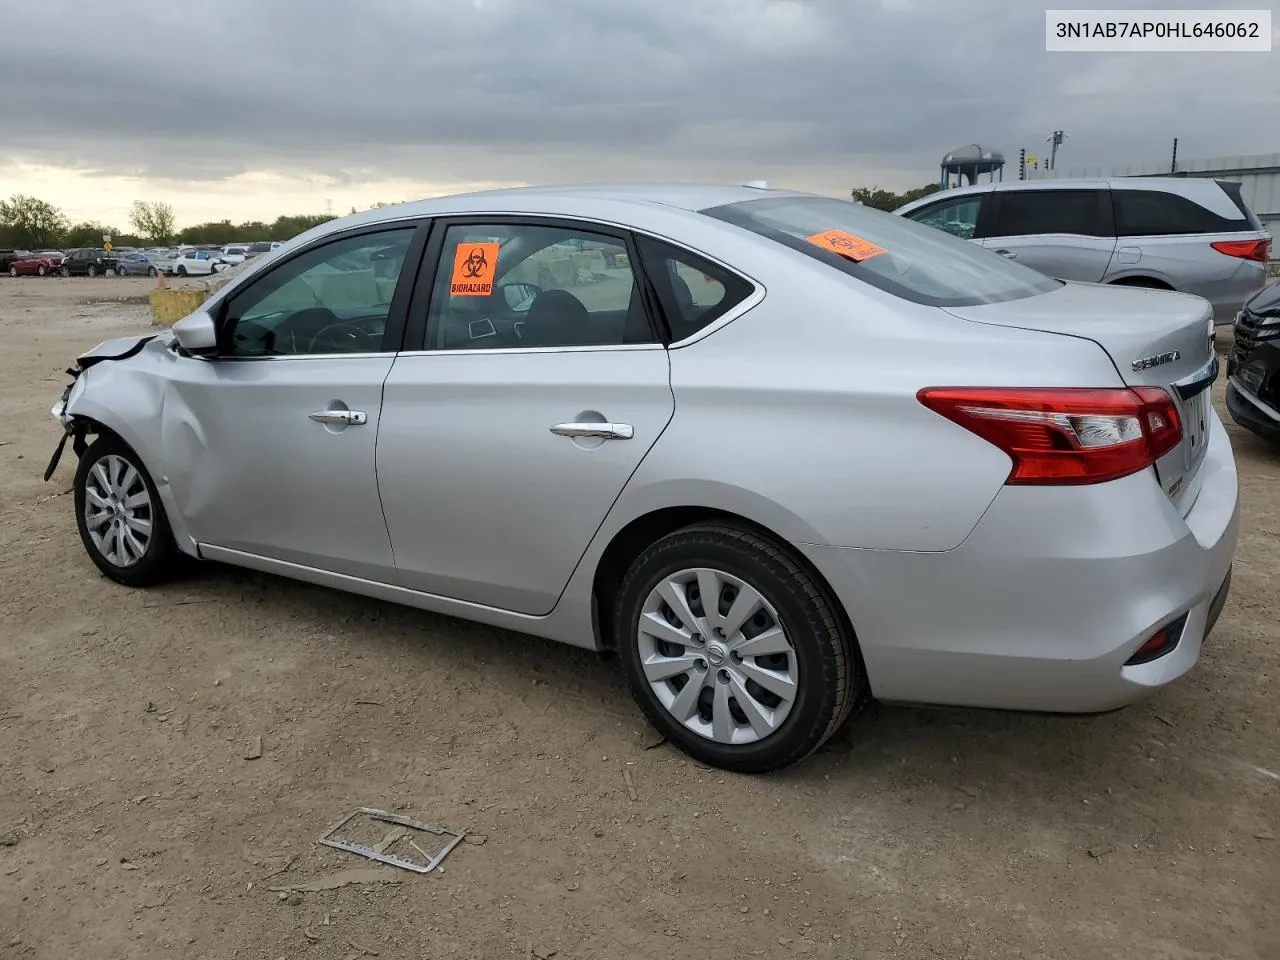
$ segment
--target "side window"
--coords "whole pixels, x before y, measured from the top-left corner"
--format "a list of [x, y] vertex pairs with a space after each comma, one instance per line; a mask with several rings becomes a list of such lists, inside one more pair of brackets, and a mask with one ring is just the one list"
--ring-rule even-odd
[[754, 288], [748, 281], [690, 252], [650, 237], [639, 236], [637, 244], [647, 272], [656, 287], [671, 333], [672, 342], [679, 342], [697, 333], [749, 297]]
[[972, 239], [976, 232], [983, 195], [975, 195], [956, 198], [927, 206], [905, 214], [907, 218], [964, 239]]
[[349, 237], [301, 253], [228, 299], [222, 333], [222, 354], [230, 356], [263, 356], [340, 353], [364, 353], [381, 351], [392, 298], [415, 229], [406, 227]]
[[1046, 234], [1071, 234], [1087, 236], [1112, 236], [1100, 214], [1100, 190], [1019, 190], [999, 191], [995, 194], [998, 198], [996, 221], [991, 234], [998, 237]]
[[625, 243], [617, 237], [571, 227], [494, 223], [449, 226], [444, 236], [428, 317], [427, 348], [436, 350], [509, 349], [540, 347], [609, 346], [654, 341], [653, 331], [635, 280]]
[[1114, 190], [1112, 194], [1117, 232], [1120, 236], [1155, 236], [1230, 232], [1251, 229], [1247, 220], [1229, 220], [1182, 196], [1157, 190]]

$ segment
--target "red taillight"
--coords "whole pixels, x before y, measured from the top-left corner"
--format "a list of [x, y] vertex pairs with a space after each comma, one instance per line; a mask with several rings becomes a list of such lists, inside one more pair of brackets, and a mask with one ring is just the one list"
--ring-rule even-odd
[[1175, 403], [1167, 391], [1158, 387], [1110, 388], [940, 388], [924, 388], [916, 395], [924, 405], [997, 446], [1014, 461], [1007, 483], [1053, 485], [1098, 483], [1130, 475], [1150, 466], [1181, 442], [1182, 428]]
[[1222, 241], [1214, 242], [1210, 245], [1220, 253], [1230, 256], [1263, 263], [1267, 263], [1269, 259], [1270, 247], [1270, 239], [1254, 240]]

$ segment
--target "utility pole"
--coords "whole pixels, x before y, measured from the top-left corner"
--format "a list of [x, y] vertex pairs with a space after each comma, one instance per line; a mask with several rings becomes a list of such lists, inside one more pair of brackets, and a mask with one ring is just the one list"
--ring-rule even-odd
[[1056, 170], [1056, 155], [1058, 148], [1068, 136], [1063, 130], [1055, 130], [1050, 137], [1045, 140], [1051, 144], [1050, 158], [1046, 166], [1047, 170]]
[[1177, 174], [1177, 156], [1178, 138], [1173, 139], [1171, 166], [1171, 174]]
[[1019, 180], [1025, 180], [1026, 178], [1027, 158], [1026, 149], [1021, 147], [1019, 158]]

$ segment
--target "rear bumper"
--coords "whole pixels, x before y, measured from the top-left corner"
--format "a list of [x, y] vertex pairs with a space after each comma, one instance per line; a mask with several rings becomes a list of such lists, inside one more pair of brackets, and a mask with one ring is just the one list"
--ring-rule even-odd
[[[862, 550], [797, 545], [828, 579], [845, 606], [858, 637], [873, 694], [882, 700], [1056, 712], [1099, 712], [1123, 706], [1175, 680], [1192, 668], [1224, 602], [1238, 528], [1237, 475], [1229, 439], [1218, 417], [1213, 417], [1199, 495], [1185, 519], [1161, 490], [1152, 470], [1097, 486], [1052, 488], [1005, 487], [967, 540], [952, 551], [930, 553]], [[1177, 645], [1168, 654], [1138, 666], [1125, 663], [1154, 632], [1186, 617]]]

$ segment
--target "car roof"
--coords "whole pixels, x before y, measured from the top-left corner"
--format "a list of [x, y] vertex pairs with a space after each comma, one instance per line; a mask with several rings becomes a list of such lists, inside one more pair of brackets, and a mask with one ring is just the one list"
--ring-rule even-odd
[[1088, 189], [1144, 190], [1171, 193], [1187, 198], [1229, 220], [1242, 219], [1242, 213], [1215, 179], [1195, 177], [1111, 177], [1107, 178], [1061, 178], [1001, 181], [976, 184], [935, 192], [897, 208], [894, 213], [910, 212], [941, 199], [995, 192], [1007, 192], [1027, 190]]
[[363, 225], [419, 217], [474, 213], [507, 213], [537, 215], [599, 216], [604, 219], [615, 217], [625, 222], [625, 210], [662, 207], [691, 212], [735, 202], [771, 197], [808, 196], [804, 192], [743, 186], [670, 184], [636, 185], [532, 186], [478, 191], [415, 201], [361, 212], [328, 222], [307, 233], [312, 236]]

